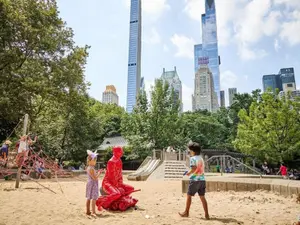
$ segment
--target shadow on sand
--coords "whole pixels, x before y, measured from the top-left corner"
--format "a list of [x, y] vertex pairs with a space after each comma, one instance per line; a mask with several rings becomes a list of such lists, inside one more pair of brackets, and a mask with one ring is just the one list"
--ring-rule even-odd
[[229, 223], [233, 223], [240, 224], [240, 225], [244, 224], [244, 222], [236, 220], [237, 219], [229, 218], [222, 218], [212, 217], [208, 220], [204, 219], [206, 218], [201, 218], [202, 220], [211, 221], [217, 221], [225, 224]]
[[132, 207], [130, 208], [125, 211], [121, 211], [107, 210], [107, 212], [115, 214], [119, 214], [120, 213], [125, 214], [132, 213], [134, 211], [144, 211], [146, 210], [137, 206], [136, 207]]

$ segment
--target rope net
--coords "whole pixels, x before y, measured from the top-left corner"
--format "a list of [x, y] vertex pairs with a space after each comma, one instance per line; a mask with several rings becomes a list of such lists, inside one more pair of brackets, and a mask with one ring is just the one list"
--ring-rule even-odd
[[41, 149], [39, 151], [35, 151], [31, 148], [26, 152], [19, 154], [15, 151], [11, 151], [9, 155], [8, 160], [0, 159], [0, 178], [6, 178], [13, 175], [17, 174], [17, 168], [20, 167], [22, 168], [22, 174], [21, 179], [25, 180], [25, 179], [29, 177], [32, 179], [38, 179], [42, 178], [47, 179], [58, 177], [60, 178], [73, 177], [72, 172], [65, 170], [59, 166], [58, 162], [52, 159]]

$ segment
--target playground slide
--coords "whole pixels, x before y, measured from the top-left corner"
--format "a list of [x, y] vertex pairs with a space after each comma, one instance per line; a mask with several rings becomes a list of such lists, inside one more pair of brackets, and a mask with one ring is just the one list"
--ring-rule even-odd
[[152, 159], [151, 157], [147, 157], [138, 169], [133, 173], [128, 175], [127, 179], [129, 180], [142, 181], [146, 180], [157, 167], [161, 164], [161, 160], [157, 159]]

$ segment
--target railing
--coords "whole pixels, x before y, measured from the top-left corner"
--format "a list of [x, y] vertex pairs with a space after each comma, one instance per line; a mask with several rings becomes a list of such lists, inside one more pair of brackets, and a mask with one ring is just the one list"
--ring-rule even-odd
[[186, 154], [185, 152], [180, 150], [177, 152], [173, 151], [171, 152], [167, 152], [164, 150], [153, 150], [152, 158], [154, 159], [158, 159], [166, 161], [185, 161], [186, 159]]
[[[205, 166], [205, 168], [208, 169], [210, 168], [209, 162], [216, 160], [220, 160], [220, 165], [219, 162], [216, 164], [220, 166], [220, 172], [225, 172], [226, 164], [226, 159], [228, 164], [229, 160], [233, 161], [231, 166], [235, 167], [234, 163], [233, 162], [237, 163], [241, 168], [241, 172], [245, 172], [244, 168], [246, 168], [252, 172], [259, 175], [262, 175], [262, 173], [258, 170], [255, 168], [255, 163], [253, 163], [253, 167], [249, 166], [246, 164], [229, 155], [215, 155], [217, 156], [213, 156], [208, 159], [207, 160], [204, 156]], [[186, 156], [186, 165], [189, 169], [190, 165], [190, 156]], [[235, 169], [237, 168], [232, 168]], [[234, 172], [233, 170], [232, 172]]]
[[241, 168], [242, 166], [242, 172], [245, 172], [243, 167], [244, 167], [255, 173], [259, 175], [262, 175], [262, 173], [255, 168], [255, 163], [253, 163], [253, 167], [251, 167], [244, 163], [229, 155], [216, 155], [218, 156], [213, 156], [206, 160], [205, 161], [206, 164], [209, 164], [209, 162], [218, 159], [216, 160], [220, 160], [220, 170], [223, 172], [225, 172], [226, 164], [226, 158], [228, 163], [228, 158], [233, 161], [233, 164], [232, 166], [234, 167], [234, 162], [235, 162], [240, 165]]

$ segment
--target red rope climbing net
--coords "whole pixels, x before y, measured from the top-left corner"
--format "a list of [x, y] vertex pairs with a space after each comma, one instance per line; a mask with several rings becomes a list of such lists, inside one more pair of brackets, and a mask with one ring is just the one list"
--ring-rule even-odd
[[[38, 178], [46, 178], [44, 179], [55, 177], [55, 176], [60, 177], [72, 177], [72, 172], [65, 170], [59, 166], [58, 162], [52, 159], [41, 149], [36, 152], [31, 148], [26, 154], [22, 153], [15, 156], [14, 162], [15, 166], [22, 168], [22, 173], [34, 179], [33, 174], [38, 175]], [[0, 159], [0, 177], [7, 177], [12, 175], [17, 174], [17, 169], [10, 168], [12, 163], [10, 162], [6, 162], [2, 159]]]

